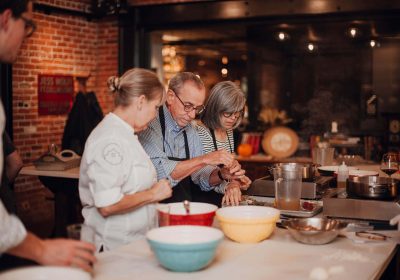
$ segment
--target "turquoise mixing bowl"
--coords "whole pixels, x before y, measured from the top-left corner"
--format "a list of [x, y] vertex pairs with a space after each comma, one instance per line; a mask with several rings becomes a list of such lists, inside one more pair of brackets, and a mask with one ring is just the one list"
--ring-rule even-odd
[[172, 271], [183, 272], [189, 272], [196, 271], [205, 267], [213, 260], [218, 245], [223, 238], [223, 233], [219, 230], [214, 228], [203, 226], [189, 226], [170, 226], [157, 228], [152, 230], [147, 233], [147, 240], [161, 265], [166, 268]]

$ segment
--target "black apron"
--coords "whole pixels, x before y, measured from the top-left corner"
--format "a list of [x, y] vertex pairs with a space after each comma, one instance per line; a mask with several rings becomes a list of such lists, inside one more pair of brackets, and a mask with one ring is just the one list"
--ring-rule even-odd
[[[224, 195], [213, 190], [207, 192], [205, 191], [201, 191], [200, 187], [195, 189], [192, 189], [192, 194], [194, 201], [209, 203], [213, 204], [219, 207], [221, 207], [222, 203], [222, 200]], [[217, 151], [218, 149], [215, 135], [214, 130], [210, 129], [211, 135], [213, 140], [214, 150]], [[230, 146], [229, 136], [227, 135], [231, 153], [233, 153], [231, 145]]]
[[[196, 201], [214, 204], [215, 205], [219, 207], [221, 207], [222, 203], [222, 200], [224, 195], [215, 191], [212, 190], [207, 192], [199, 190], [201, 189], [199, 188], [195, 189], [197, 190], [192, 190], [192, 194], [195, 200]], [[214, 130], [210, 129], [211, 134], [215, 151], [219, 150], [218, 149], [215, 135]], [[229, 140], [229, 136], [227, 135], [231, 153], [233, 153], [231, 145]]]
[[[161, 203], [181, 202], [184, 200], [194, 201], [192, 195], [192, 189], [200, 188], [192, 181], [190, 176], [187, 177], [180, 181], [176, 186], [172, 188], [172, 196], [160, 202], [163, 202]], [[182, 161], [190, 159], [190, 153], [189, 148], [186, 131], [183, 131], [183, 133], [185, 144], [185, 158], [168, 157], [169, 160], [178, 161]], [[159, 115], [162, 132], [163, 140], [163, 150], [165, 153], [164, 139], [165, 141], [165, 117], [163, 107], [160, 107], [159, 111]]]

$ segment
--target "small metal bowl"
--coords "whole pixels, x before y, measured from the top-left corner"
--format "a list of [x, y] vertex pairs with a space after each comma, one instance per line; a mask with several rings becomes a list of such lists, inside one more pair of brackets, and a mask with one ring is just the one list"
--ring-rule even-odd
[[282, 225], [286, 227], [294, 239], [302, 243], [306, 244], [317, 245], [326, 244], [332, 242], [338, 235], [341, 229], [343, 229], [346, 225], [339, 222], [338, 220], [326, 218], [306, 218], [302, 219], [291, 219], [282, 221]]

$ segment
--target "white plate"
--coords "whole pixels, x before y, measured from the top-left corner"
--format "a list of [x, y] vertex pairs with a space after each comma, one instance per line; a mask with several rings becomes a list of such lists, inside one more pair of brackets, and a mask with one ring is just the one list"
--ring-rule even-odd
[[[372, 176], [378, 176], [379, 174], [380, 173], [376, 171], [364, 170], [349, 170], [349, 176], [351, 177], [355, 177]], [[334, 173], [337, 174], [337, 172]]]
[[[330, 172], [334, 173], [338, 171], [339, 166], [338, 165], [336, 166], [322, 166], [318, 167], [318, 170], [320, 170], [324, 172]], [[357, 168], [356, 167], [348, 166], [349, 172], [353, 170], [357, 170]]]
[[76, 268], [62, 267], [38, 266], [34, 267], [29, 267], [21, 268], [10, 270], [0, 274], [0, 280], [61, 280], [90, 280], [91, 278], [90, 274], [82, 270]]

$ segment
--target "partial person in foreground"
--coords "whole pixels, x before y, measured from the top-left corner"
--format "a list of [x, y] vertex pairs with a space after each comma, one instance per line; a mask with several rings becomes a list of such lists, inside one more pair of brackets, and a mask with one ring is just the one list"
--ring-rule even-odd
[[[173, 186], [173, 193], [172, 198], [163, 202], [179, 202], [184, 200], [201, 201], [202, 193], [212, 191], [218, 186], [224, 188], [228, 185], [238, 185], [237, 181], [228, 182], [223, 179], [233, 179], [245, 175], [240, 165], [235, 159], [233, 155], [225, 150], [218, 150], [204, 155], [202, 145], [195, 127], [192, 122], [204, 109], [204, 104], [206, 96], [206, 91], [203, 83], [199, 77], [189, 72], [183, 72], [177, 74], [170, 80], [167, 93], [166, 104], [160, 108], [158, 117], [150, 123], [148, 129], [139, 134], [139, 139], [152, 161], [157, 171], [158, 179], [167, 178]], [[220, 206], [222, 201], [214, 201], [216, 205]]]
[[13, 187], [14, 182], [20, 171], [23, 166], [23, 162], [19, 154], [6, 131], [3, 131], [3, 158], [4, 164], [2, 177], [0, 191], [0, 197], [3, 203], [8, 212], [13, 214], [17, 214], [17, 211], [15, 195]]
[[[234, 144], [233, 129], [239, 126], [243, 116], [246, 100], [245, 95], [237, 85], [229, 81], [224, 81], [217, 84], [212, 88], [205, 105], [205, 109], [197, 126], [198, 133], [200, 137], [203, 147], [203, 152], [206, 154], [223, 149], [228, 151], [229, 153], [234, 154]], [[214, 188], [215, 192], [204, 193], [204, 200], [208, 201], [218, 200], [222, 198], [223, 203], [230, 205], [238, 205], [241, 200], [241, 190], [245, 190], [251, 185], [251, 181], [247, 176], [243, 175], [234, 180], [238, 183], [224, 189]]]
[[[8, 213], [0, 201], [0, 254], [7, 253], [11, 255], [31, 260], [40, 264], [47, 265], [58, 265], [79, 267], [88, 271], [92, 271], [91, 263], [95, 263], [96, 259], [93, 254], [95, 247], [91, 244], [79, 241], [62, 239], [46, 240], [42, 240], [32, 233], [27, 232], [21, 221], [15, 216]], [[0, 61], [4, 63], [11, 63], [16, 60], [21, 46], [25, 38], [33, 34], [36, 26], [32, 19], [32, 2], [25, 0], [2, 0], [0, 3]], [[2, 104], [0, 104], [0, 132], [3, 133], [5, 125], [5, 117]], [[0, 155], [0, 173], [3, 169], [3, 155]], [[2, 151], [3, 142], [0, 139], [0, 150]]]
[[115, 95], [115, 109], [104, 118], [92, 132], [87, 139], [80, 167], [79, 192], [83, 208], [82, 212], [85, 224], [95, 229], [95, 244], [98, 251], [109, 250], [143, 237], [151, 227], [156, 215], [154, 203], [158, 202], [171, 196], [172, 192], [169, 182], [164, 179], [157, 182], [157, 176], [156, 171], [151, 161], [139, 142], [136, 133], [146, 129], [149, 122], [155, 118], [164, 101], [165, 91], [163, 86], [155, 74], [148, 70], [136, 68], [128, 71], [121, 77], [110, 77], [109, 82], [110, 91]]

